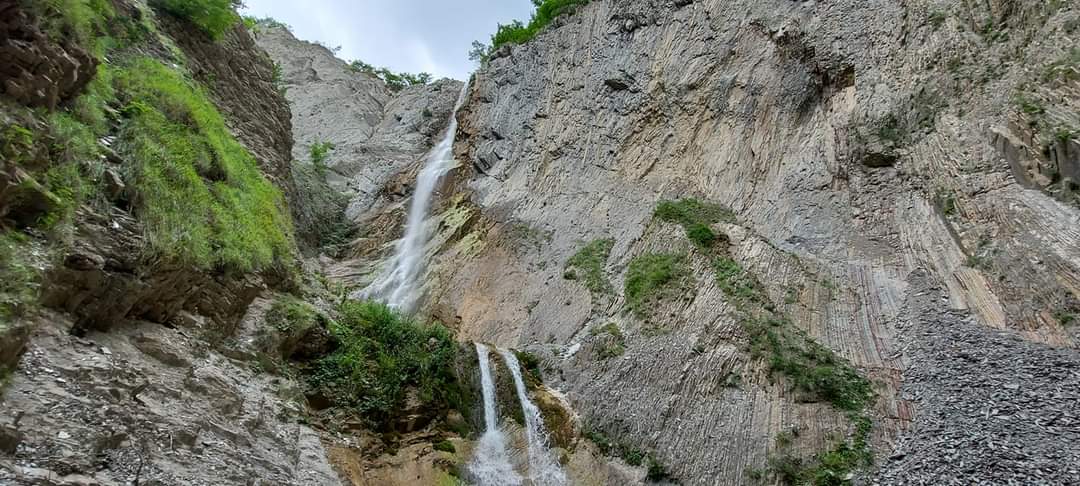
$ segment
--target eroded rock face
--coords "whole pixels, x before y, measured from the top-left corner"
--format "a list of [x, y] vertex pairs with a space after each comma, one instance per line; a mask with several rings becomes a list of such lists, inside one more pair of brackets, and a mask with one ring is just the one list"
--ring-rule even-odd
[[39, 29], [37, 17], [16, 0], [5, 0], [0, 3], [0, 93], [28, 106], [40, 106], [52, 109], [62, 102], [74, 97], [94, 76], [97, 66], [96, 59], [73, 42], [58, 44], [51, 40]]
[[[1076, 209], [1025, 187], [1012, 176], [1008, 161], [990, 144], [986, 126], [1006, 123], [1016, 109], [1008, 95], [1031, 77], [1019, 64], [1038, 64], [1057, 57], [1063, 47], [1027, 39], [1061, 38], [1062, 24], [1078, 15], [1073, 7], [1044, 11], [1014, 2], [990, 2], [987, 10], [947, 12], [943, 26], [929, 20], [936, 6], [926, 2], [595, 1], [562, 19], [525, 46], [505, 46], [477, 76], [459, 119], [458, 158], [468, 162], [454, 177], [455, 197], [467, 199], [479, 216], [465, 229], [447, 224], [427, 307], [460, 326], [463, 338], [536, 350], [559, 370], [547, 383], [565, 392], [585, 420], [656, 452], [678, 478], [689, 484], [738, 483], [775, 452], [772, 437], [794, 425], [801, 428], [797, 449], [806, 454], [829, 447], [828, 431], [846, 431], [843, 417], [822, 403], [805, 403], [744, 350], [745, 339], [730, 298], [716, 284], [710, 260], [691, 248], [681, 227], [652, 220], [657, 200], [696, 197], [732, 207], [739, 223], [713, 227], [729, 236], [732, 257], [758, 277], [773, 302], [810, 336], [852, 362], [877, 384], [873, 441], [882, 454], [913, 420], [911, 403], [899, 391], [907, 358], [896, 336], [911, 318], [909, 274], [922, 270], [945, 289], [940, 307], [969, 313], [982, 327], [1004, 329], [1043, 347], [1075, 348], [1076, 328], [1065, 327], [1075, 310], [1080, 259]], [[579, 281], [562, 278], [567, 259], [597, 237], [616, 240], [603, 271], [620, 290], [631, 258], [646, 252], [686, 252], [694, 284], [680, 298], [653, 308], [660, 329], [626, 313], [623, 294], [593, 295]], [[603, 359], [589, 330], [614, 321], [626, 335], [625, 355]], [[1014, 35], [971, 41], [969, 24], [987, 19], [1010, 28]], [[1076, 90], [1056, 89], [1066, 111], [1073, 109]], [[1024, 63], [1006, 63], [1010, 52], [1023, 52]], [[957, 57], [960, 67], [930, 60]], [[1061, 479], [1070, 473], [1058, 466], [1050, 476]]]

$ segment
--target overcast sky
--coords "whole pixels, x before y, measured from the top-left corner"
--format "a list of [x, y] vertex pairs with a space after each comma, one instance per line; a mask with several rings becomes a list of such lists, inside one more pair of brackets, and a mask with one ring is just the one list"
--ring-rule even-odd
[[320, 41], [332, 48], [342, 46], [338, 56], [347, 60], [359, 59], [378, 67], [385, 66], [397, 71], [432, 73], [436, 78], [447, 77], [463, 80], [476, 66], [467, 58], [472, 40], [489, 41], [498, 24], [518, 19], [527, 21], [533, 10], [531, 0], [244, 0], [247, 6], [242, 13], [259, 17], [270, 16], [291, 26], [295, 35], [303, 40]]

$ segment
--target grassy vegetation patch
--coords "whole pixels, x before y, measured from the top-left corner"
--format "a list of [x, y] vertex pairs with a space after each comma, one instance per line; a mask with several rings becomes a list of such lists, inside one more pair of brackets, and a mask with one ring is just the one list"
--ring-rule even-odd
[[734, 212], [723, 206], [689, 198], [678, 200], [665, 200], [658, 203], [654, 212], [654, 216], [661, 220], [682, 225], [689, 239], [697, 246], [701, 248], [710, 248], [715, 242], [718, 236], [709, 228], [713, 224], [723, 222], [731, 223], [735, 222]]
[[0, 232], [0, 327], [21, 314], [29, 304], [35, 301], [37, 296], [38, 272], [25, 257], [28, 250], [27, 237], [15, 231]]
[[564, 277], [571, 279], [581, 278], [583, 284], [592, 292], [598, 294], [612, 293], [613, 288], [605, 273], [604, 269], [606, 262], [615, 243], [614, 239], [596, 239], [586, 245], [571, 257], [567, 262], [568, 270], [564, 273]]
[[151, 5], [169, 14], [189, 22], [197, 27], [214, 39], [219, 39], [231, 28], [241, 21], [235, 9], [243, 3], [237, 0], [151, 0]]
[[616, 440], [597, 429], [588, 426], [583, 433], [584, 437], [595, 443], [602, 454], [612, 457], [618, 457], [631, 466], [647, 468], [647, 479], [651, 481], [658, 481], [670, 478], [664, 465], [653, 455], [637, 447]]
[[339, 306], [340, 320], [329, 325], [331, 332], [341, 344], [334, 353], [318, 361], [308, 378], [308, 383], [340, 406], [351, 407], [378, 426], [386, 426], [401, 410], [407, 389], [415, 387], [424, 406], [432, 409], [449, 408], [462, 401], [462, 392], [452, 371], [457, 347], [449, 330], [438, 324], [422, 324], [400, 314], [384, 304], [373, 302], [348, 301]]
[[107, 39], [100, 36], [99, 32], [106, 32], [110, 21], [116, 16], [111, 0], [44, 0], [31, 3], [41, 19], [42, 30], [54, 40], [66, 39], [86, 48], [92, 54], [101, 59], [107, 44]]
[[625, 351], [625, 337], [615, 322], [610, 322], [602, 326], [595, 327], [590, 330], [590, 335], [601, 338], [597, 345], [597, 357], [602, 360], [621, 356]]
[[638, 317], [647, 318], [652, 308], [657, 303], [682, 291], [682, 282], [689, 278], [685, 262], [686, 256], [682, 254], [664, 253], [646, 253], [632, 259], [628, 268], [625, 282], [624, 295], [629, 307]]
[[123, 99], [125, 119], [121, 127], [118, 148], [134, 164], [137, 210], [147, 230], [147, 242], [154, 253], [205, 268], [222, 267], [246, 271], [262, 269], [283, 261], [292, 254], [291, 223], [281, 192], [262, 175], [253, 156], [232, 137], [222, 117], [203, 90], [176, 71], [153, 59], [142, 58], [115, 72], [115, 84]]
[[857, 372], [851, 365], [831, 351], [805, 335], [784, 317], [748, 317], [741, 323], [749, 336], [752, 357], [765, 359], [771, 371], [785, 376], [794, 388], [813, 397], [827, 402], [839, 409], [847, 411], [861, 410], [875, 396], [870, 383]]
[[451, 454], [456, 453], [456, 449], [454, 445], [450, 441], [446, 440], [441, 441], [437, 442], [433, 445], [433, 449], [437, 451], [441, 451], [451, 453]]
[[782, 453], [769, 459], [765, 470], [754, 470], [747, 474], [755, 481], [762, 481], [767, 478], [771, 478], [782, 484], [791, 485], [838, 486], [852, 483], [847, 477], [851, 471], [872, 465], [873, 460], [872, 453], [869, 448], [868, 441], [872, 423], [866, 417], [853, 417], [855, 431], [851, 439], [842, 441], [829, 450], [818, 454], [809, 460], [798, 457], [790, 450], [791, 440], [783, 441], [778, 435], [777, 444]]
[[713, 265], [718, 286], [730, 297], [741, 300], [756, 302], [764, 301], [765, 297], [757, 280], [751, 273], [747, 271], [737, 262], [728, 256], [721, 256], [714, 259]]

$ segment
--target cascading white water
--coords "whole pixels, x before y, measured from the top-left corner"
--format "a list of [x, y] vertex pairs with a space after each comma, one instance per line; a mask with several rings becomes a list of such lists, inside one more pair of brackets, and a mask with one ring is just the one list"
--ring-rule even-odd
[[468, 470], [476, 486], [514, 486], [522, 484], [523, 479], [513, 468], [509, 460], [505, 436], [498, 426], [498, 418], [495, 406], [495, 390], [489, 360], [489, 350], [484, 344], [475, 343], [479, 362], [484, 408], [485, 430], [479, 441], [472, 460], [468, 466]]
[[445, 134], [438, 144], [427, 154], [424, 166], [418, 175], [403, 237], [397, 241], [395, 252], [382, 274], [370, 285], [359, 293], [361, 298], [383, 300], [390, 306], [406, 312], [411, 312], [418, 299], [417, 290], [417, 281], [422, 271], [426, 245], [430, 232], [427, 223], [427, 214], [436, 185], [444, 175], [457, 165], [453, 157], [453, 144], [458, 126], [456, 114], [464, 101], [469, 85], [467, 80], [458, 96]]
[[541, 412], [537, 406], [530, 400], [522, 377], [520, 364], [515, 354], [508, 350], [499, 350], [513, 377], [516, 391], [521, 405], [525, 422], [525, 429], [528, 448], [529, 468], [529, 478], [534, 484], [558, 486], [566, 484], [565, 474], [552, 454], [548, 447], [548, 437]]

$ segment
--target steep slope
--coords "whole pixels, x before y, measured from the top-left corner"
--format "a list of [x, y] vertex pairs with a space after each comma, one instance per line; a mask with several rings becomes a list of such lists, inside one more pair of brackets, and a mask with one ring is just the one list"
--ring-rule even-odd
[[[939, 399], [955, 381], [928, 379], [904, 349], [940, 346], [936, 326], [906, 335], [919, 315], [911, 307], [921, 288], [908, 282], [917, 270], [946, 290], [937, 305], [966, 312], [986, 329], [1001, 329], [1074, 357], [1080, 256], [1069, 176], [1077, 165], [1077, 67], [1070, 57], [1078, 12], [1068, 4], [1033, 5], [1004, 1], [963, 8], [931, 2], [640, 2], [595, 1], [563, 17], [526, 45], [502, 47], [478, 74], [460, 118], [459, 156], [470, 163], [458, 173], [441, 218], [471, 213], [469, 225], [447, 227], [429, 293], [429, 312], [460, 327], [463, 338], [545, 352], [550, 374], [588, 423], [607, 434], [654, 451], [676, 477], [690, 484], [732, 484], [760, 474], [768, 456], [805, 458], [834, 447], [837, 434], [858, 442], [859, 428], [824, 398], [797, 388], [798, 380], [750, 349], [757, 332], [724, 269], [760, 285], [763, 296], [752, 299], [851, 363], [874, 383], [872, 441], [880, 462], [916, 416], [933, 416], [958, 397]], [[613, 238], [610, 254], [600, 253], [599, 273], [618, 289], [636, 288], [627, 275], [645, 253], [675, 253], [685, 276], [639, 313], [625, 291], [589, 290], [566, 263], [589, 242]], [[691, 245], [679, 226], [653, 216], [659, 200], [694, 198], [734, 209], [734, 219], [708, 221], [729, 260]], [[1063, 441], [1060, 460], [1004, 461], [1004, 449], [972, 449], [1001, 469], [970, 472], [970, 478], [1028, 477], [1061, 483], [1080, 452]], [[1068, 401], [1011, 406], [1076, 415]], [[930, 391], [910, 396], [901, 391], [907, 373]], [[1007, 375], [988, 375], [980, 386], [1006, 386]], [[945, 482], [965, 473], [941, 470], [928, 478]], [[1039, 366], [1068, 366], [1054, 358], [1034, 358]], [[1035, 107], [1015, 102], [1016, 96], [1034, 98]], [[1025, 476], [1039, 466], [1042, 476]]]
[[[296, 39], [286, 27], [266, 24], [257, 26], [255, 32], [257, 42], [271, 57], [277, 65], [293, 115], [292, 121], [297, 142], [293, 149], [293, 156], [301, 170], [310, 170], [312, 147], [318, 144], [330, 144], [331, 149], [319, 164], [326, 167], [319, 170], [329, 183], [331, 192], [342, 194], [341, 203], [346, 206], [345, 218], [348, 223], [366, 223], [389, 206], [398, 206], [409, 193], [420, 161], [446, 124], [461, 85], [457, 81], [443, 80], [427, 85], [410, 87], [399, 93], [392, 93], [380, 79], [352, 68], [324, 46]], [[400, 219], [394, 219], [377, 225], [392, 233], [399, 230]], [[317, 197], [327, 197], [321, 187], [307, 189]]]
[[[292, 144], [288, 107], [273, 83], [273, 66], [229, 10], [223, 31], [210, 33], [190, 19], [153, 10], [140, 2], [78, 2], [59, 4], [52, 2], [2, 2], [4, 85], [11, 88], [0, 101], [3, 156], [0, 181], [0, 281], [0, 358], [0, 482], [7, 484], [215, 484], [260, 481], [301, 484], [333, 484], [339, 480], [327, 461], [319, 432], [296, 421], [305, 408], [294, 400], [297, 383], [261, 372], [255, 341], [264, 326], [262, 316], [275, 292], [298, 287], [292, 225], [287, 206], [296, 196], [289, 168]], [[70, 71], [62, 89], [41, 99], [19, 95], [24, 83], [48, 85], [59, 77], [45, 66]], [[14, 56], [27, 66], [7, 64]]]

